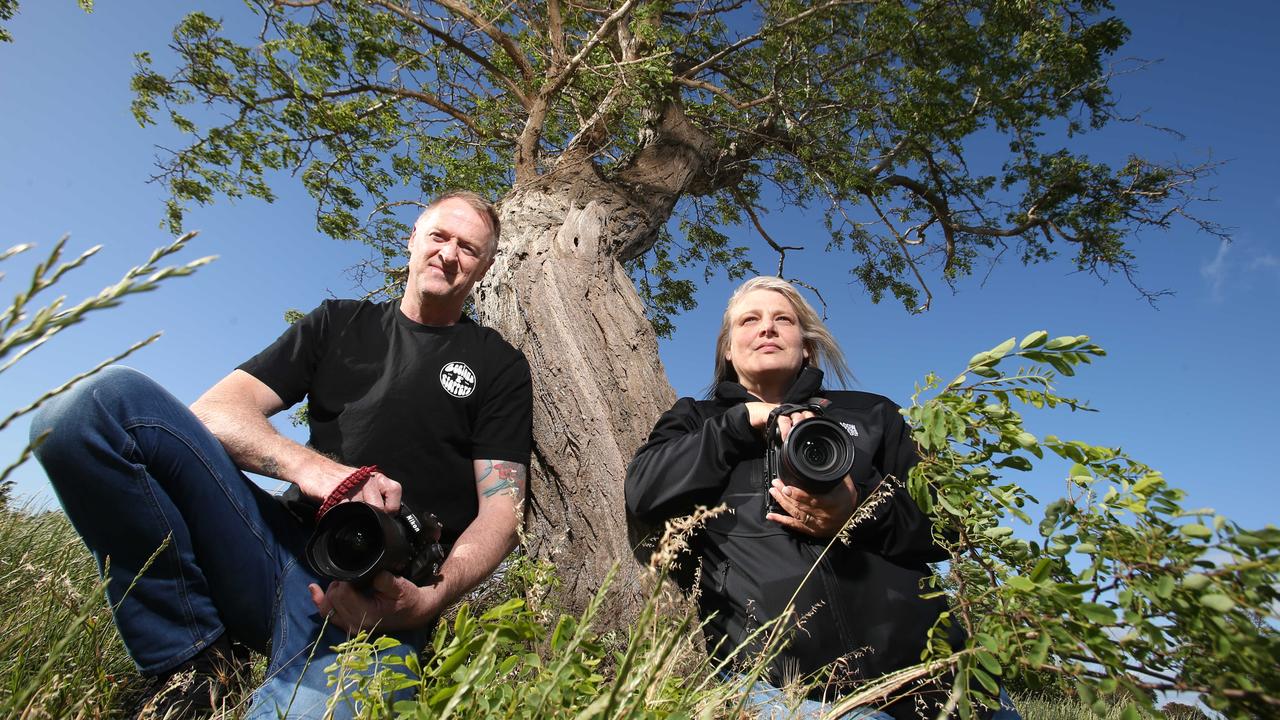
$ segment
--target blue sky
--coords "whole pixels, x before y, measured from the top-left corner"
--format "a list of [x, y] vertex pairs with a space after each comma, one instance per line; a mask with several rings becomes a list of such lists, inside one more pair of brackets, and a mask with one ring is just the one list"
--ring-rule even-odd
[[[1208, 184], [1218, 202], [1200, 207], [1201, 213], [1233, 229], [1234, 241], [1225, 245], [1185, 224], [1134, 240], [1144, 285], [1176, 291], [1153, 309], [1120, 277], [1104, 284], [1059, 262], [1027, 269], [1009, 263], [938, 293], [931, 312], [913, 317], [892, 300], [875, 306], [847, 275], [848, 264], [821, 254], [822, 232], [802, 213], [772, 213], [763, 220], [778, 239], [811, 248], [788, 257], [788, 270], [823, 288], [832, 326], [863, 388], [908, 403], [914, 385], [930, 370], [950, 376], [975, 352], [1041, 327], [1055, 334], [1090, 334], [1110, 355], [1060, 386], [1064, 393], [1089, 400], [1099, 414], [1034, 413], [1031, 429], [1118, 447], [1164, 471], [1172, 483], [1189, 490], [1188, 506], [1209, 506], [1250, 527], [1280, 520], [1270, 487], [1277, 479], [1271, 451], [1280, 396], [1275, 378], [1280, 347], [1280, 285], [1279, 95], [1273, 74], [1280, 65], [1280, 6], [1269, 2], [1234, 3], [1228, 11], [1200, 3], [1142, 1], [1120, 8], [1135, 34], [1121, 55], [1162, 60], [1145, 71], [1116, 80], [1123, 110], [1184, 133], [1185, 139], [1130, 126], [1082, 142], [1094, 156], [1118, 160], [1131, 151], [1162, 158], [1227, 161]], [[70, 251], [105, 244], [99, 256], [55, 288], [75, 300], [97, 291], [170, 239], [159, 227], [162, 189], [148, 183], [158, 145], [176, 147], [179, 139], [165, 128], [140, 129], [128, 111], [132, 53], [146, 49], [163, 59], [169, 31], [185, 9], [180, 3], [100, 2], [92, 15], [82, 14], [71, 0], [27, 1], [9, 25], [16, 42], [0, 47], [0, 247], [34, 241], [38, 250], [4, 263], [0, 291], [9, 296], [23, 287], [32, 264], [63, 233], [71, 233]], [[12, 408], [159, 329], [165, 337], [129, 360], [187, 402], [282, 331], [284, 310], [357, 293], [346, 269], [365, 256], [363, 248], [323, 238], [314, 231], [313, 206], [293, 182], [282, 181], [277, 203], [221, 201], [190, 213], [190, 227], [202, 230], [184, 258], [218, 255], [215, 263], [76, 327], [0, 376], [0, 407]], [[661, 345], [662, 357], [678, 394], [699, 395], [710, 376], [713, 337], [730, 284], [717, 281], [702, 289], [700, 309], [679, 318], [677, 335]], [[1066, 468], [1048, 467], [1025, 479], [1042, 499], [1062, 494]], [[48, 485], [32, 462], [17, 473], [18, 495], [48, 502]], [[0, 465], [18, 455], [27, 427], [20, 423], [0, 434]]]

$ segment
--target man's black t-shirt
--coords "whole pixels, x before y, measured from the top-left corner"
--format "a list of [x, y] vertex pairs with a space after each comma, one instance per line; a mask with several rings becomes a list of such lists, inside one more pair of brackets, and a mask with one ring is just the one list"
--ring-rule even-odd
[[331, 299], [291, 326], [277, 341], [239, 367], [274, 390], [288, 407], [307, 397], [311, 447], [350, 466], [377, 465], [382, 472], [403, 485], [403, 500], [416, 511], [433, 511], [445, 526], [444, 540], [450, 544], [476, 516], [478, 505], [472, 459], [492, 459], [528, 464], [531, 450], [531, 381], [527, 359], [492, 330], [478, 325], [465, 316], [455, 325], [440, 327], [420, 325], [403, 316], [397, 300], [380, 303]]

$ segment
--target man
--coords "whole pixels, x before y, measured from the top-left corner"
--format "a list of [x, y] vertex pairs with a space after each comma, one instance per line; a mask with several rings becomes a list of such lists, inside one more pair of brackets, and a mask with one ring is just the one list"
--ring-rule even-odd
[[[33, 423], [32, 437], [44, 438], [36, 453], [73, 523], [108, 575], [108, 594], [124, 643], [143, 674], [157, 677], [157, 691], [141, 714], [200, 716], [216, 701], [231, 659], [231, 639], [270, 654], [267, 682], [255, 693], [248, 718], [350, 716], [355, 708], [328, 684], [325, 669], [336, 658], [332, 646], [361, 629], [388, 634], [403, 643], [386, 653], [399, 656], [423, 647], [440, 612], [491, 573], [516, 544], [531, 443], [530, 369], [520, 352], [461, 314], [467, 295], [494, 262], [500, 228], [495, 208], [473, 193], [450, 193], [434, 201], [414, 224], [405, 296], [389, 303], [327, 301], [200, 397], [189, 411], [155, 383], [128, 368], [111, 368], [51, 403]], [[382, 571], [368, 591], [318, 578], [301, 556], [311, 528], [241, 474], [244, 470], [288, 481], [317, 504], [327, 499], [349, 478], [368, 477], [338, 500], [360, 500], [395, 514], [403, 499], [416, 512], [433, 512], [444, 524], [442, 543], [451, 548], [435, 583], [424, 587]], [[310, 442], [304, 447], [280, 435], [266, 418], [304, 398], [309, 400]]]

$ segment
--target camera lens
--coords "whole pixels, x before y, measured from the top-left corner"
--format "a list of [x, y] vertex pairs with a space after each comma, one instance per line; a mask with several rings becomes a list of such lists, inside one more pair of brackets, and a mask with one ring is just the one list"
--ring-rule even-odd
[[795, 425], [780, 450], [780, 471], [785, 479], [808, 486], [812, 491], [821, 492], [829, 489], [846, 476], [852, 469], [855, 451], [854, 445], [847, 432], [839, 423], [826, 418], [816, 417], [803, 420]]
[[345, 572], [359, 574], [374, 564], [381, 553], [382, 537], [376, 518], [371, 515], [362, 515], [354, 518], [347, 524], [336, 529], [327, 539], [328, 555], [333, 564]]
[[306, 559], [314, 571], [324, 578], [349, 582], [361, 587], [368, 586], [376, 574], [384, 570], [420, 583], [431, 582], [445, 554], [440, 545], [442, 526], [433, 514], [416, 514], [402, 502], [399, 514], [394, 516], [363, 502], [353, 501], [338, 504], [321, 517], [305, 548]]
[[811, 438], [800, 445], [800, 453], [810, 467], [819, 470], [824, 470], [830, 465], [835, 455], [835, 449], [828, 438]]
[[306, 547], [306, 556], [313, 569], [323, 577], [366, 585], [379, 570], [397, 571], [406, 563], [410, 550], [407, 534], [401, 523], [394, 517], [362, 502], [346, 502], [331, 508], [320, 520]]

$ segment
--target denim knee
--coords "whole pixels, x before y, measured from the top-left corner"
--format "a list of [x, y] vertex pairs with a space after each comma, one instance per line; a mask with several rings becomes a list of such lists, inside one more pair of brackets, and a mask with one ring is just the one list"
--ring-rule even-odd
[[68, 390], [45, 402], [34, 414], [30, 428], [30, 441], [34, 444], [44, 438], [35, 448], [37, 458], [56, 451], [62, 443], [73, 442], [80, 436], [83, 428], [99, 410], [106, 403], [113, 405], [112, 400], [139, 395], [159, 386], [143, 373], [127, 366], [112, 365], [75, 384]]

